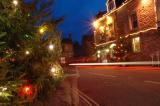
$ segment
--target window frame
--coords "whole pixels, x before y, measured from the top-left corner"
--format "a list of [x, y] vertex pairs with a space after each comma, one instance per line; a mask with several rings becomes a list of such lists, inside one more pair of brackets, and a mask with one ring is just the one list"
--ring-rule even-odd
[[[139, 28], [139, 24], [137, 14], [135, 11], [133, 13], [129, 15], [129, 20], [130, 30], [132, 31], [133, 30], [137, 30]], [[136, 21], [136, 25], [135, 27], [135, 23]]]

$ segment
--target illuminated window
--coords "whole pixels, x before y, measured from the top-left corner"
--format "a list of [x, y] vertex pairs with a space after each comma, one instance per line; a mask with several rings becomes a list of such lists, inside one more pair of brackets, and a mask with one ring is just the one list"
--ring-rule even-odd
[[137, 15], [138, 14], [134, 13], [130, 15], [130, 24], [131, 30], [133, 30], [137, 28], [138, 28], [138, 26]]
[[132, 42], [133, 52], [140, 52], [140, 37], [135, 37], [137, 38], [133, 38]]

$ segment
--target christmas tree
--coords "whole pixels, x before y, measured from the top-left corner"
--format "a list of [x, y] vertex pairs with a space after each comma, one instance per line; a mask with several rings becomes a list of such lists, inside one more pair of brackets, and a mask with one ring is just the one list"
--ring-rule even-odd
[[122, 62], [125, 61], [125, 57], [128, 52], [126, 38], [123, 36], [121, 36], [117, 38], [116, 46], [114, 48], [114, 57], [115, 57], [114, 61], [118, 62]]
[[[36, 15], [32, 15], [33, 10], [35, 10], [35, 5], [40, 1], [36, 0], [31, 4], [27, 4], [20, 0], [1, 0], [0, 3], [0, 61], [0, 105], [22, 105], [38, 100], [43, 101], [47, 96], [50, 92], [50, 90], [54, 88], [63, 77], [63, 71], [59, 63], [59, 59], [61, 55], [60, 33], [56, 30], [57, 23], [61, 20], [52, 20], [40, 22], [40, 25], [38, 26], [35, 25], [37, 19], [43, 19], [42, 17], [49, 15], [40, 13], [45, 10], [48, 5], [44, 4], [39, 11], [36, 11]], [[49, 5], [52, 2], [48, 2]]]

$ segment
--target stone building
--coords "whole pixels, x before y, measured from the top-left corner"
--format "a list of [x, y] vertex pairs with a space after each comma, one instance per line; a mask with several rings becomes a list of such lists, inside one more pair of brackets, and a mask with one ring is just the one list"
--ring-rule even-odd
[[72, 39], [70, 34], [68, 38], [63, 38], [62, 41], [62, 54], [63, 58], [62, 56], [63, 60], [64, 61], [66, 62], [64, 63], [70, 63], [68, 62], [72, 61], [72, 60], [74, 56], [74, 52], [73, 43]]
[[93, 56], [95, 52], [94, 41], [93, 34], [87, 34], [83, 36], [82, 41], [82, 45], [84, 53], [85, 56], [88, 57], [92, 57]]
[[108, 54], [112, 57], [113, 57], [114, 52], [114, 48], [116, 45], [117, 38], [121, 36], [125, 37], [125, 38], [127, 42], [127, 46], [130, 48], [128, 52], [126, 57], [128, 62], [129, 61], [150, 61], [152, 56], [156, 56], [160, 54], [160, 0], [107, 0], [106, 4], [107, 8], [107, 13], [105, 14], [101, 17], [97, 19], [93, 22], [94, 30], [94, 39], [97, 52], [97, 57], [102, 57], [100, 58], [105, 59]]

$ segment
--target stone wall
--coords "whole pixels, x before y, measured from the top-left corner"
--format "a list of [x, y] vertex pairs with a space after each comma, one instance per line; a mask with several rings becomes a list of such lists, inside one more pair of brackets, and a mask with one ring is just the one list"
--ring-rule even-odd
[[153, 31], [149, 31], [145, 33], [142, 33], [138, 36], [140, 36], [140, 42], [141, 42], [140, 44], [141, 48], [141, 52], [137, 53], [130, 53], [128, 57], [129, 59], [129, 61], [151, 61], [152, 59], [151, 60], [151, 55], [155, 56], [154, 57], [155, 62], [157, 59], [156, 54], [158, 51], [160, 56], [160, 32], [159, 32], [156, 30], [151, 30]]
[[[145, 32], [144, 30], [152, 28], [156, 28], [157, 22], [158, 21], [157, 19], [156, 6], [159, 7], [160, 5], [156, 4], [155, 6], [155, 0], [133, 0], [129, 2], [121, 8], [118, 9], [112, 13], [112, 12], [108, 14], [113, 20], [114, 29], [115, 33], [116, 36], [120, 36], [132, 35], [130, 41], [132, 41], [132, 38], [139, 36], [140, 36], [140, 38], [141, 52], [137, 53], [130, 52], [128, 55], [129, 62], [130, 61], [147, 61], [151, 60], [151, 59], [150, 55], [155, 54], [159, 51], [160, 53], [160, 32], [157, 32], [159, 31], [155, 29]], [[131, 23], [130, 16], [134, 13], [136, 13], [137, 17], [138, 24], [138, 28], [132, 29], [131, 27]], [[144, 31], [143, 33], [131, 35], [134, 33], [138, 32], [140, 31]], [[157, 8], [157, 12], [160, 11], [159, 8]], [[160, 3], [160, 0], [156, 0], [158, 4], [159, 1]]]
[[[117, 36], [122, 35], [124, 35], [139, 31], [140, 30], [142, 30], [153, 27], [156, 27], [156, 16], [154, 0], [146, 0], [146, 2], [147, 3], [141, 2], [145, 0], [134, 0], [130, 2], [121, 8], [111, 14], [111, 17], [113, 17], [115, 29], [115, 32]], [[135, 13], [137, 14], [138, 26], [138, 28], [133, 30], [131, 30], [130, 19], [131, 14], [132, 14]]]

